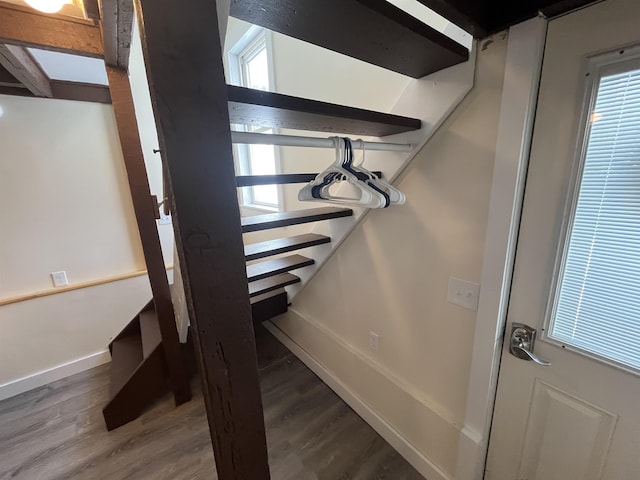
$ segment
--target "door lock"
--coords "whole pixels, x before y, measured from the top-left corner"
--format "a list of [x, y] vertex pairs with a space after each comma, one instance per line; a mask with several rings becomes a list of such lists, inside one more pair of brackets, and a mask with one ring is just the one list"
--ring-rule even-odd
[[552, 363], [539, 358], [533, 353], [537, 330], [524, 324], [517, 323], [513, 323], [511, 332], [509, 352], [513, 355], [520, 359], [528, 361], [533, 361], [538, 364], [544, 366], [548, 366]]

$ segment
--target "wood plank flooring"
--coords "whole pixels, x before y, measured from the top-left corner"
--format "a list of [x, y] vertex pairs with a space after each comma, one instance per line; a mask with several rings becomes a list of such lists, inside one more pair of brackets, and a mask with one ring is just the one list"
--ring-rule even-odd
[[[0, 479], [49, 480], [73, 479], [104, 480], [138, 479], [167, 480], [216, 479], [215, 469], [199, 379], [193, 380], [194, 399], [178, 408], [174, 407], [172, 396], [168, 393], [137, 420], [112, 432], [106, 432], [101, 410], [108, 396], [108, 366], [102, 366], [0, 402]], [[261, 326], [257, 336], [261, 382], [272, 480], [424, 480], [421, 476], [319, 379]]]

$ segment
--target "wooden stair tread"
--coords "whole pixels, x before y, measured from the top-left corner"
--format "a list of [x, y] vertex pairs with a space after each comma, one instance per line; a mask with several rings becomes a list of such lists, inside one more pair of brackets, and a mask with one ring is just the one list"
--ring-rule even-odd
[[324, 0], [297, 0], [293, 2], [284, 2], [280, 0], [236, 0], [231, 3], [230, 15], [253, 24], [317, 45], [414, 78], [419, 78], [464, 61], [469, 57], [467, 49], [445, 35], [384, 0], [343, 0], [328, 2]]
[[268, 300], [279, 295], [286, 294], [286, 290], [283, 288], [278, 288], [280, 289], [273, 290], [265, 293], [250, 297], [250, 302], [252, 306], [258, 303], [263, 301]]
[[294, 254], [286, 257], [269, 260], [254, 264], [247, 267], [247, 273], [248, 281], [252, 282], [300, 268], [315, 264], [313, 259], [308, 258], [298, 254]]
[[252, 244], [245, 245], [245, 257], [247, 261], [254, 260], [309, 247], [329, 243], [331, 241], [330, 237], [312, 233], [276, 239]]
[[421, 129], [421, 120], [407, 117], [340, 105], [243, 87], [227, 85], [230, 121], [233, 124], [256, 125], [267, 127], [317, 131], [329, 133], [374, 136], [378, 137]]
[[140, 335], [131, 335], [117, 340], [113, 342], [112, 347], [111, 375], [110, 390], [110, 397], [113, 398], [139, 366], [143, 359], [142, 346]]
[[243, 233], [270, 229], [336, 218], [351, 216], [353, 215], [353, 210], [347, 208], [335, 207], [323, 207], [319, 208], [307, 209], [245, 217], [241, 219]]
[[142, 343], [143, 357], [146, 358], [151, 355], [156, 348], [162, 343], [162, 339], [158, 321], [155, 310], [145, 310], [139, 314], [140, 319], [141, 341]]
[[292, 285], [301, 281], [299, 277], [289, 273], [283, 273], [278, 275], [259, 280], [249, 283], [249, 293], [250, 297], [254, 297], [260, 295], [276, 290], [280, 289], [288, 285]]
[[[295, 184], [298, 183], [307, 183], [312, 181], [317, 177], [318, 173], [299, 173], [295, 174], [262, 175], [248, 176], [236, 176], [236, 183], [237, 187], [243, 187], [259, 185]], [[381, 178], [381, 172], [371, 172]]]

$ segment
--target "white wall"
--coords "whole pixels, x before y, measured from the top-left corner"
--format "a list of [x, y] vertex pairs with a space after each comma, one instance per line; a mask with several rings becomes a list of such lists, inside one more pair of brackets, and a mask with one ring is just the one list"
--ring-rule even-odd
[[[71, 285], [139, 271], [145, 268], [112, 106], [92, 103], [7, 96], [0, 95], [0, 211], [0, 300], [53, 288], [49, 272], [66, 270]], [[147, 276], [122, 281], [12, 304], [0, 307], [0, 398], [51, 381], [62, 373], [69, 374], [108, 360], [103, 353], [110, 340], [151, 297]], [[158, 145], [141, 55], [140, 42], [136, 39], [132, 47], [131, 76], [145, 158], [153, 192], [161, 194], [160, 159], [151, 152]], [[159, 226], [166, 263], [172, 263], [173, 234], [172, 226]], [[44, 375], [37, 374], [51, 369], [55, 370]]]
[[[277, 328], [355, 396], [361, 399], [446, 479], [454, 476], [459, 435], [464, 422], [475, 313], [446, 302], [449, 275], [478, 282], [481, 274], [507, 41], [498, 36], [479, 49], [475, 88], [418, 155], [397, 185], [409, 199], [404, 206], [373, 212], [356, 229], [294, 301], [292, 310], [274, 322]], [[369, 330], [380, 334], [380, 348], [376, 353], [368, 347]]]
[[1, 234], [0, 239], [0, 299], [52, 288], [49, 272], [65, 269], [72, 284], [144, 269], [144, 263], [126, 180], [126, 176], [111, 105], [7, 96], [1, 96], [0, 102], [5, 114], [0, 119], [0, 144], [2, 148], [0, 163], [0, 196], [3, 207], [0, 211]]

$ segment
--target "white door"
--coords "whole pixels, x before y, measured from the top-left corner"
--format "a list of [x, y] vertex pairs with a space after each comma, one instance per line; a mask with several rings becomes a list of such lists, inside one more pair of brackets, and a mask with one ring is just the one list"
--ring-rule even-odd
[[[640, 46], [640, 0], [608, 0], [549, 22], [549, 26], [515, 266], [486, 474], [488, 480], [640, 480]], [[519, 322], [538, 330], [532, 354], [551, 363], [548, 367], [509, 354], [512, 327]], [[525, 358], [527, 354], [516, 347], [516, 353]], [[516, 344], [523, 347], [522, 334]]]

